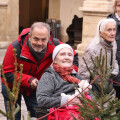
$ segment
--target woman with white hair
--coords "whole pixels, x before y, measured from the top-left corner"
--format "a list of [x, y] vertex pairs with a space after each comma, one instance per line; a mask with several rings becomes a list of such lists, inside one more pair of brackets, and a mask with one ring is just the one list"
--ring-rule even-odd
[[[78, 99], [78, 98], [73, 99], [73, 98], [75, 95], [75, 84], [77, 88], [78, 87], [81, 87], [81, 89], [84, 89], [85, 84], [89, 85], [87, 81], [81, 81], [81, 78], [79, 74], [74, 70], [73, 65], [73, 60], [74, 56], [72, 47], [70, 45], [66, 44], [61, 44], [57, 46], [56, 46], [53, 52], [52, 56], [53, 64], [51, 67], [47, 68], [43, 75], [38, 83], [37, 92], [36, 94], [38, 106], [38, 107], [43, 110], [41, 111], [49, 109], [53, 107], [56, 108], [61, 106], [67, 103], [67, 105], [74, 105], [77, 103], [81, 104], [80, 103], [80, 102]], [[41, 113], [43, 112], [39, 113], [39, 117], [43, 114]], [[71, 100], [72, 98], [73, 100], [69, 103], [67, 102]], [[87, 92], [88, 95], [88, 89], [86, 92]], [[64, 120], [66, 118], [62, 119]]]
[[[91, 56], [94, 60], [95, 57], [100, 55], [100, 51], [102, 48], [102, 55], [106, 56], [105, 53], [105, 47], [107, 51], [107, 60], [108, 66], [113, 66], [111, 67], [112, 69], [112, 74], [113, 74], [117, 75], [119, 70], [116, 58], [116, 50], [117, 48], [115, 39], [116, 29], [116, 23], [114, 19], [110, 18], [111, 19], [104, 19], [100, 20], [100, 21], [97, 26], [96, 34], [93, 40], [86, 48], [83, 56], [85, 59], [87, 63], [87, 64], [91, 71], [93, 70], [94, 66], [94, 65], [91, 60]], [[89, 83], [90, 81], [90, 77], [91, 77], [89, 72], [83, 59], [80, 63], [79, 69], [79, 73], [83, 79], [88, 80]], [[93, 84], [92, 89], [98, 91], [99, 91], [99, 88]], [[108, 80], [108, 84], [109, 86], [109, 82]]]

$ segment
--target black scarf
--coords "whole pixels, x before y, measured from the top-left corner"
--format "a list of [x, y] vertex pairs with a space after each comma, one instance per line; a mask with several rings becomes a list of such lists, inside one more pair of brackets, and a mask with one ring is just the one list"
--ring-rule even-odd
[[31, 45], [31, 43], [28, 39], [28, 46], [32, 55], [33, 55], [37, 62], [38, 62], [44, 57], [46, 50], [46, 48], [44, 49], [40, 52], [38, 52], [34, 51], [34, 50]]

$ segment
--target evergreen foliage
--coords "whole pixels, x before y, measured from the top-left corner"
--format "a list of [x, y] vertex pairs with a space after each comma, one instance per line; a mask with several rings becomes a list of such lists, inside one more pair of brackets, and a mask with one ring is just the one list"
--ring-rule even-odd
[[[104, 56], [102, 53], [102, 48], [100, 51], [100, 55], [96, 57], [94, 60], [91, 56], [92, 63], [94, 64], [94, 69], [92, 70], [90, 70], [85, 59], [83, 58], [89, 72], [91, 76], [91, 83], [94, 79], [95, 80], [93, 84], [97, 86], [100, 89], [97, 91], [90, 90], [94, 96], [92, 100], [87, 99], [81, 94], [82, 97], [78, 97], [82, 104], [83, 105], [79, 105], [77, 104], [80, 115], [79, 113], [80, 120], [120, 120], [120, 112], [116, 112], [116, 110], [120, 109], [120, 100], [118, 100], [115, 96], [115, 91], [112, 86], [112, 84], [113, 85], [111, 81], [109, 85], [108, 85], [108, 83], [111, 78], [112, 80], [111, 71], [111, 66], [108, 66], [107, 59], [107, 51], [105, 50], [106, 52]], [[96, 75], [97, 77], [99, 74], [99, 78], [96, 79]], [[75, 118], [74, 116], [74, 120], [78, 120]], [[112, 90], [111, 91], [111, 86], [112, 88]], [[107, 87], [106, 87], [107, 85], [109, 86]]]
[[[21, 63], [19, 67], [20, 67], [20, 71], [17, 71], [18, 63], [17, 62], [16, 53], [16, 49], [13, 49], [15, 61], [14, 66], [15, 64], [15, 69], [14, 78], [12, 90], [9, 89], [6, 78], [5, 77], [2, 66], [1, 67], [1, 71], [5, 85], [5, 87], [6, 87], [9, 100], [8, 102], [7, 100], [7, 107], [8, 113], [6, 113], [0, 109], [0, 113], [4, 116], [8, 118], [10, 120], [15, 120], [15, 116], [18, 111], [20, 110], [20, 106], [18, 104], [16, 108], [15, 106], [18, 96], [20, 87], [21, 76], [22, 77], [23, 66]], [[21, 73], [20, 74], [19, 78], [18, 79], [17, 81], [17, 72]]]

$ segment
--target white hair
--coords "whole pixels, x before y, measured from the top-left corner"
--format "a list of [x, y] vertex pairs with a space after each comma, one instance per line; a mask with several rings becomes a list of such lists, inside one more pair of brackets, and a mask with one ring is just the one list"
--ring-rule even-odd
[[33, 23], [30, 29], [30, 36], [32, 36], [33, 29], [36, 27], [42, 29], [45, 27], [48, 31], [48, 37], [50, 37], [50, 29], [51, 29], [49, 24], [48, 24], [44, 22], [36, 22], [34, 23]]
[[93, 40], [93, 43], [94, 41], [97, 45], [100, 41], [101, 37], [99, 33], [100, 30], [102, 33], [103, 33], [106, 27], [107, 23], [113, 22], [116, 26], [116, 23], [114, 19], [112, 18], [107, 18], [109, 19], [104, 19], [100, 20], [97, 26], [96, 34]]

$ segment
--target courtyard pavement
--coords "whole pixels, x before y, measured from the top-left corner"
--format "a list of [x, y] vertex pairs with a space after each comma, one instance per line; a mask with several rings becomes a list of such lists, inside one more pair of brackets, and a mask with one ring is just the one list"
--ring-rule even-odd
[[[22, 103], [20, 104], [22, 104], [21, 108], [21, 112], [23, 112], [20, 114], [24, 115], [25, 120], [27, 120], [27, 113], [28, 115], [27, 111], [26, 106], [22, 97]], [[3, 95], [2, 97], [1, 90], [1, 80], [0, 83], [0, 109], [3, 111], [5, 111], [4, 104]], [[0, 64], [2, 64], [3, 60], [6, 50], [7, 49], [0, 49]], [[0, 114], [0, 120], [7, 120], [5, 116], [4, 118], [4, 116]], [[21, 120], [22, 120], [22, 119], [21, 118]]]

